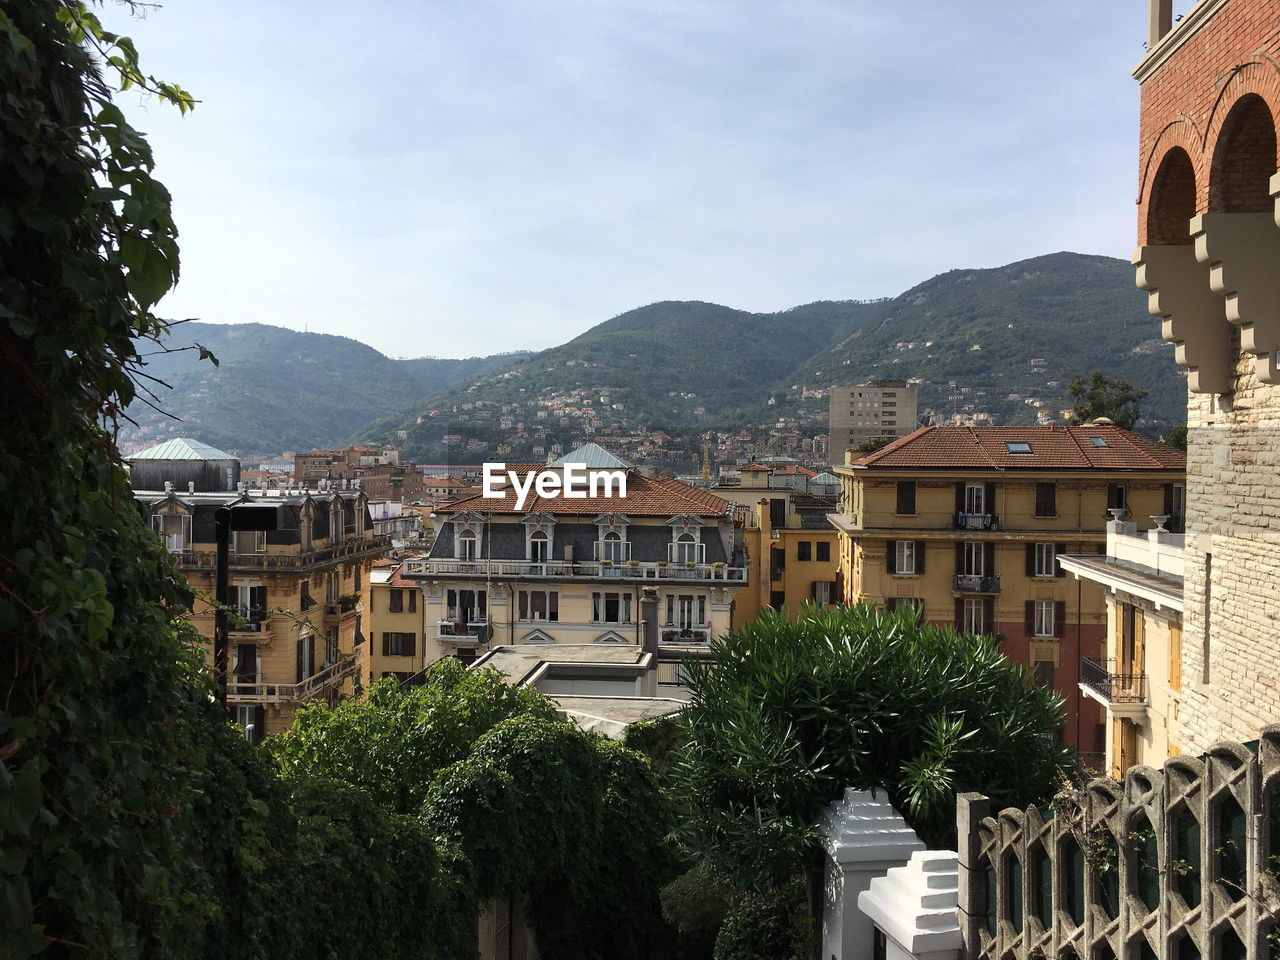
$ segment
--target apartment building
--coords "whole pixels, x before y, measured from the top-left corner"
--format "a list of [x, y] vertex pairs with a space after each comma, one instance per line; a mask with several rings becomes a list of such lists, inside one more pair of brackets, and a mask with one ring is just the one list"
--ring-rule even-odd
[[375, 536], [363, 490], [321, 482], [317, 488], [250, 489], [239, 481], [239, 462], [232, 456], [195, 440], [172, 440], [140, 452], [129, 459], [134, 496], [197, 594], [190, 621], [207, 642], [212, 663], [216, 558], [215, 517], [223, 509], [274, 507], [274, 530], [232, 532], [228, 560], [232, 612], [229, 636], [227, 702], [230, 713], [253, 741], [288, 728], [298, 705], [319, 697], [331, 702], [353, 691], [367, 650], [363, 621], [372, 562], [389, 548], [389, 539]]
[[1080, 691], [1100, 703], [1106, 714], [1105, 761], [1098, 769], [1119, 780], [1132, 765], [1160, 767], [1168, 757], [1181, 753], [1177, 728], [1182, 698], [1183, 535], [1170, 532], [1157, 516], [1155, 526], [1140, 535], [1132, 522], [1108, 521], [1104, 556], [1061, 556], [1057, 561], [1068, 574], [1103, 586], [1106, 605], [1106, 636], [1101, 659], [1084, 658], [1081, 663]]
[[833, 465], [844, 463], [845, 451], [869, 441], [900, 437], [914, 430], [918, 422], [917, 403], [918, 391], [904, 380], [873, 380], [866, 383], [848, 387], [831, 387], [829, 394], [829, 438], [827, 449]]
[[644, 585], [658, 588], [661, 641], [665, 644], [702, 644], [730, 629], [734, 598], [746, 584], [746, 567], [731, 504], [721, 497], [670, 479], [648, 477], [594, 444], [589, 444], [536, 471], [563, 475], [565, 464], [585, 464], [588, 469], [620, 470], [626, 475], [626, 495], [540, 496], [531, 491], [524, 504], [509, 485], [494, 498], [476, 494], [437, 508], [433, 516], [436, 536], [428, 558], [406, 561], [401, 576], [423, 586], [427, 640], [439, 644], [439, 653], [471, 660], [494, 645], [641, 643], [639, 600]]
[[403, 577], [404, 560], [381, 559], [375, 563], [369, 577], [369, 588], [365, 611], [368, 625], [368, 648], [359, 671], [362, 684], [366, 686], [374, 680], [389, 676], [403, 682], [418, 673], [429, 663], [439, 658], [439, 645], [428, 637], [424, 628], [425, 614], [421, 582]]
[[293, 476], [296, 481], [305, 485], [314, 485], [322, 480], [326, 482], [360, 480], [361, 487], [371, 499], [407, 502], [419, 499], [426, 493], [423, 472], [414, 463], [401, 463], [398, 450], [394, 448], [374, 448], [356, 445], [334, 450], [319, 450], [295, 454]]
[[1100, 584], [1068, 581], [1056, 559], [1061, 555], [1098, 553], [1105, 548], [1107, 520], [1119, 517], [1144, 530], [1154, 525], [1151, 516], [1181, 516], [1185, 476], [1185, 454], [1102, 421], [1079, 427], [929, 427], [920, 429], [864, 457], [851, 453], [845, 466], [835, 469], [842, 482], [839, 510], [828, 517], [839, 536], [839, 576], [847, 603], [869, 602], [892, 609], [911, 605], [927, 620], [969, 632], [996, 634], [1010, 659], [1027, 665], [1065, 698], [1069, 721], [1065, 737], [1098, 766], [1103, 762], [1105, 734], [1097, 701], [1080, 699], [1080, 658], [1100, 659], [1106, 628], [1106, 608]]

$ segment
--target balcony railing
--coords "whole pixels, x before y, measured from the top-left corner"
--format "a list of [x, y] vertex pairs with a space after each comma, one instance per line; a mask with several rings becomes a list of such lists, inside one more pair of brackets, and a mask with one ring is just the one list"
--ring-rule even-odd
[[666, 625], [660, 628], [660, 642], [681, 644], [692, 643], [708, 643], [710, 639], [710, 629], [706, 627], [685, 627]]
[[998, 518], [994, 514], [957, 512], [955, 516], [955, 525], [957, 529], [968, 530], [999, 530]]
[[953, 581], [953, 592], [957, 593], [980, 594], [998, 594], [1000, 590], [1000, 575], [987, 575], [955, 574]]
[[1141, 673], [1114, 673], [1115, 662], [1111, 660], [1097, 661], [1082, 657], [1081, 664], [1081, 684], [1096, 694], [1104, 702], [1110, 704], [1146, 704], [1148, 700], [1148, 685], [1146, 675]]
[[[340, 544], [319, 549], [286, 553], [239, 554], [231, 553], [228, 565], [232, 568], [246, 568], [270, 570], [280, 569], [284, 570], [299, 569], [386, 552], [392, 547], [391, 537], [377, 536], [366, 539], [352, 539]], [[182, 569], [214, 570], [216, 565], [216, 550], [195, 549], [173, 554], [176, 561]]]
[[552, 561], [428, 559], [406, 561], [403, 575], [411, 577], [444, 577], [463, 576], [543, 579], [547, 578], [568, 579], [681, 580], [746, 581], [746, 568], [742, 566], [673, 562], [641, 562], [613, 563], [598, 561]]
[[233, 633], [256, 633], [261, 632], [265, 629], [264, 625], [269, 615], [270, 611], [264, 608], [234, 608], [230, 611], [229, 624], [229, 630]]
[[230, 678], [227, 687], [227, 702], [241, 704], [297, 703], [320, 695], [337, 686], [343, 680], [356, 672], [357, 667], [354, 658], [342, 657], [334, 662], [323, 665], [316, 673], [297, 683], [279, 684], [237, 677]]
[[487, 621], [441, 620], [437, 622], [437, 636], [441, 638], [460, 638], [476, 640], [482, 628], [487, 626]]

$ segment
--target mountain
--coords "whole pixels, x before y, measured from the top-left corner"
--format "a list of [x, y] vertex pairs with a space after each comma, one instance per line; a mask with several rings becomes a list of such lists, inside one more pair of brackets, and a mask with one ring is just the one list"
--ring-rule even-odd
[[[152, 343], [143, 343], [143, 353], [150, 353], [140, 384], [156, 392], [160, 409], [178, 417], [177, 421], [135, 400], [127, 412], [138, 424], [122, 424], [120, 444], [127, 451], [177, 436], [191, 436], [243, 456], [276, 455], [283, 451], [332, 447], [346, 442], [369, 422], [392, 411], [403, 412], [422, 398], [461, 380], [469, 380], [526, 356], [521, 353], [460, 360], [431, 358], [395, 360], [351, 338], [295, 331], [257, 323], [227, 324], [188, 322], [175, 325], [164, 346], [171, 351], [198, 343], [214, 354], [220, 364], [200, 360], [197, 350], [163, 353]], [[160, 386], [145, 377], [155, 377], [169, 386]]]
[[546, 442], [578, 442], [577, 422], [562, 427], [555, 409], [608, 396], [610, 403], [589, 413], [607, 434], [621, 422], [682, 432], [796, 421], [811, 432], [826, 432], [817, 418], [827, 407], [811, 391], [878, 378], [920, 378], [920, 411], [990, 413], [996, 423], [1035, 423], [1037, 400], [1055, 415], [1070, 406], [1067, 384], [1072, 374], [1100, 369], [1149, 391], [1140, 428], [1159, 434], [1185, 419], [1185, 381], [1146, 306], [1146, 295], [1136, 289], [1130, 263], [1102, 256], [1056, 253], [993, 269], [954, 270], [925, 281], [897, 297], [878, 301], [817, 302], [776, 313], [752, 313], [703, 302], [662, 302], [633, 310], [600, 324], [573, 340], [427, 398], [408, 417], [384, 419], [365, 430], [372, 439], [404, 433], [406, 453], [435, 461], [469, 440], [492, 450], [511, 436], [486, 404], [510, 405], [514, 420], [530, 423], [540, 407]]
[[[1070, 406], [1066, 385], [1072, 373], [1096, 370], [1128, 379], [1151, 394], [1142, 404], [1144, 430], [1159, 432], [1185, 420], [1186, 381], [1173, 359], [1173, 346], [1160, 338], [1160, 324], [1146, 312], [1147, 295], [1135, 289], [1132, 265], [1114, 258], [1058, 252], [993, 269], [954, 270], [935, 277], [880, 305], [875, 314], [833, 348], [811, 358], [787, 376], [794, 383], [847, 385], [871, 378], [922, 378], [920, 405], [948, 413], [967, 404], [993, 413], [1001, 424], [1033, 423], [1035, 409], [1024, 402], [1029, 397], [1044, 399], [1055, 413]], [[953, 401], [950, 380], [966, 391]]]

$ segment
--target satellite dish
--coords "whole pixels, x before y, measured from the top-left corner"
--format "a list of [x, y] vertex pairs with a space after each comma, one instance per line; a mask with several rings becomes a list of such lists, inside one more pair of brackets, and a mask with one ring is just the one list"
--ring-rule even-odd
[[491, 624], [486, 623], [477, 630], [477, 639], [479, 643], [486, 644], [490, 642], [494, 635], [494, 629]]

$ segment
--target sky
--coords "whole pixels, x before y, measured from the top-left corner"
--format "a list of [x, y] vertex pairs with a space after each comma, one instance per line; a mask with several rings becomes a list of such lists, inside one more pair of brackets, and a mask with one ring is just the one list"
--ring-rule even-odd
[[136, 39], [145, 71], [181, 84], [201, 102], [189, 116], [129, 92], [120, 98], [134, 125], [148, 134], [181, 231], [182, 281], [157, 312], [212, 322], [257, 322], [353, 337], [393, 357], [460, 357], [553, 346], [629, 309], [662, 300], [705, 300], [758, 312], [810, 302], [892, 296], [947, 269], [995, 266], [1061, 250], [1126, 257], [1134, 246], [1138, 86], [1129, 73], [1143, 54], [1147, 5], [1136, 0], [986, 0], [390, 0], [172, 0], [135, 21], [119, 6], [102, 9], [107, 27]]

